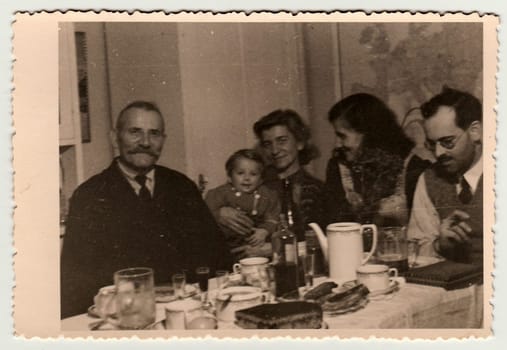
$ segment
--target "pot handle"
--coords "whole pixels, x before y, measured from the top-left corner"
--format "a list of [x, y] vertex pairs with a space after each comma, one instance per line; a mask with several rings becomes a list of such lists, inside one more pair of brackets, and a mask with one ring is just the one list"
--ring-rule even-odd
[[241, 265], [239, 263], [235, 263], [233, 266], [233, 272], [236, 273], [240, 273], [241, 271]]
[[366, 257], [362, 260], [361, 265], [365, 264], [372, 256], [376, 249], [377, 245], [378, 234], [377, 227], [375, 224], [364, 224], [366, 225], [361, 225], [360, 232], [361, 236], [364, 232], [365, 228], [371, 228], [373, 232], [373, 238], [372, 247]]

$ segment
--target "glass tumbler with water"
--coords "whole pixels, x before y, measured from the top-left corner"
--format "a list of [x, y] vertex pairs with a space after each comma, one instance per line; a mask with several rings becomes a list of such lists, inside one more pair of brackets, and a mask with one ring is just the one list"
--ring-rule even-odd
[[153, 270], [150, 268], [129, 268], [118, 271], [114, 273], [114, 279], [117, 293], [116, 298], [118, 321], [119, 328], [126, 329], [142, 329], [154, 322], [156, 313], [154, 287], [154, 281]]

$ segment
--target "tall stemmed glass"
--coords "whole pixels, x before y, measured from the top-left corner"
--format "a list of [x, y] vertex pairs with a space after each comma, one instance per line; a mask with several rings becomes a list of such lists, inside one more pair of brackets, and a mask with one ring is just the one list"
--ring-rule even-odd
[[306, 291], [310, 290], [313, 285], [313, 280], [315, 269], [315, 255], [310, 253], [306, 254], [301, 257], [301, 261], [303, 266], [305, 283], [305, 289]]
[[203, 307], [207, 307], [209, 306], [208, 295], [208, 283], [210, 272], [210, 268], [205, 266], [201, 267], [196, 268], [196, 275], [198, 282], [201, 294], [201, 300]]
[[412, 239], [407, 240], [407, 244], [408, 260], [409, 268], [412, 268], [417, 267], [417, 257], [418, 259], [421, 244], [421, 240], [416, 238]]
[[215, 274], [217, 287], [217, 290], [220, 291], [226, 286], [228, 282], [229, 272], [225, 270], [217, 270]]

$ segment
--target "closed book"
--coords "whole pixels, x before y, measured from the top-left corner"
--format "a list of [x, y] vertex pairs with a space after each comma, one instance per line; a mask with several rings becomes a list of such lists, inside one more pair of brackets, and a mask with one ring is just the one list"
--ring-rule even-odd
[[447, 290], [451, 290], [455, 289], [464, 288], [473, 284], [483, 283], [483, 267], [477, 265], [458, 263], [451, 261], [443, 261], [430, 265], [412, 269], [405, 273], [405, 278], [408, 283], [413, 283], [441, 287]]

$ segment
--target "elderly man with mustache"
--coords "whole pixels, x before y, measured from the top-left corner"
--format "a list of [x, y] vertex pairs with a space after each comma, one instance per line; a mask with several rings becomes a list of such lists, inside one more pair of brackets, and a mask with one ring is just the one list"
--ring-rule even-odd
[[421, 106], [427, 138], [426, 146], [434, 152], [437, 162], [420, 176], [416, 188], [408, 232], [410, 237], [422, 240], [421, 255], [440, 255], [452, 261], [483, 265], [483, 219], [482, 112], [482, 105], [477, 98], [468, 93], [444, 87], [442, 92]]
[[121, 111], [111, 135], [112, 141], [119, 151], [119, 155], [107, 169], [80, 185], [71, 198], [68, 221], [61, 259], [61, 318], [85, 312], [93, 302], [93, 297], [101, 286], [112, 284], [114, 272], [124, 268], [141, 266], [154, 268], [156, 284], [169, 282], [172, 274], [184, 271], [187, 275], [187, 280], [192, 280], [195, 269], [200, 266], [209, 266], [212, 274], [217, 269], [227, 269], [232, 263], [224, 238], [194, 183], [181, 173], [155, 164], [160, 156], [165, 138], [165, 128], [162, 114], [153, 103], [138, 101], [130, 104]]

